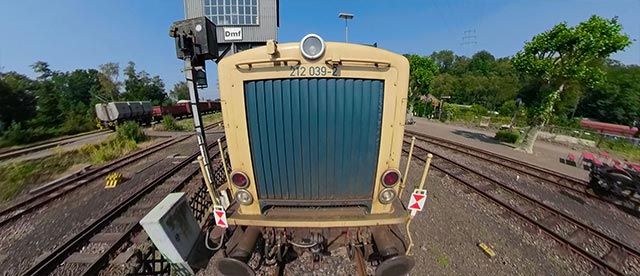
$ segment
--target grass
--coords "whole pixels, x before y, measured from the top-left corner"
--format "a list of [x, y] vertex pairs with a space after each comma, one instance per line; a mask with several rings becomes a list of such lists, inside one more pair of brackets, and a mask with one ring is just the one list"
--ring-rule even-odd
[[[222, 117], [222, 113], [218, 112], [218, 113], [204, 115], [202, 118], [204, 126], [219, 121]], [[193, 121], [192, 117], [187, 119], [181, 120], [176, 123], [184, 129], [190, 131], [194, 129], [193, 125]]]
[[439, 263], [444, 267], [448, 267], [450, 262], [447, 256], [443, 254], [444, 255], [439, 255], [437, 258]]
[[169, 115], [164, 115], [161, 123], [164, 130], [171, 131], [184, 131], [185, 129], [183, 126], [178, 124], [176, 119], [173, 116]]
[[640, 162], [640, 146], [637, 146], [625, 139], [615, 139], [603, 138], [599, 145], [600, 148], [607, 151], [623, 157], [625, 159], [632, 162]]
[[442, 266], [446, 268], [450, 265], [450, 261], [445, 253], [441, 253], [440, 250], [433, 245], [431, 245], [428, 250], [436, 259]]
[[134, 123], [126, 123], [116, 129], [115, 137], [107, 143], [100, 145], [86, 145], [77, 150], [65, 152], [60, 148], [55, 148], [55, 154], [41, 159], [15, 162], [0, 167], [0, 202], [4, 202], [13, 198], [30, 186], [41, 184], [52, 180], [64, 173], [75, 165], [92, 163], [99, 164], [113, 160], [130, 152], [137, 148], [137, 144], [148, 139], [140, 127]]
[[[193, 122], [193, 118], [187, 118], [180, 120], [170, 119], [166, 119], [166, 115], [160, 124], [156, 124], [152, 129], [159, 131], [191, 131], [194, 129]], [[202, 118], [204, 126], [221, 120], [223, 114], [219, 112], [218, 113], [203, 115]]]
[[79, 150], [77, 151], [67, 152], [62, 154], [58, 153], [41, 159], [17, 162], [11, 163], [0, 167], [0, 202], [8, 200], [14, 197], [27, 187], [35, 184], [39, 184], [50, 181], [66, 171], [73, 166], [77, 164], [89, 163], [91, 159], [89, 152]]

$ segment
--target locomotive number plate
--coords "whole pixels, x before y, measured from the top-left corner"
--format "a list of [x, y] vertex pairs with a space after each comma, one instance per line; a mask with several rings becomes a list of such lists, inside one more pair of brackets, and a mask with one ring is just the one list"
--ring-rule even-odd
[[339, 70], [336, 66], [334, 68], [322, 65], [320, 66], [302, 66], [299, 65], [295, 66], [290, 66], [290, 77], [309, 77], [338, 76], [339, 74]]

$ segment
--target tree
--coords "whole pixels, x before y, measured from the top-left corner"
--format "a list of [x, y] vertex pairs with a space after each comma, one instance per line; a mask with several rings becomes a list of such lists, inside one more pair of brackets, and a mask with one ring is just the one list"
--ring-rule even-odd
[[135, 63], [129, 62], [127, 66], [124, 70], [124, 74], [126, 78], [124, 83], [125, 85], [125, 91], [122, 96], [127, 100], [140, 101], [150, 101], [155, 105], [161, 105], [166, 99], [166, 94], [164, 90], [164, 84], [160, 77], [158, 76], [151, 77], [148, 73], [144, 71], [136, 72], [135, 67]]
[[562, 23], [555, 26], [550, 30], [535, 36], [531, 41], [526, 43], [523, 50], [517, 53], [513, 60], [514, 68], [538, 85], [539, 89], [527, 90], [527, 92], [534, 94], [523, 98], [527, 108], [530, 126], [525, 135], [525, 139], [518, 149], [531, 153], [539, 131], [549, 120], [554, 110], [554, 106], [569, 84], [574, 81], [590, 87], [595, 85], [602, 81], [604, 75], [602, 71], [597, 65], [611, 54], [621, 50], [630, 44], [629, 37], [621, 33], [622, 27], [615, 18], [609, 20], [593, 15], [589, 20], [580, 23], [574, 27], [568, 27], [566, 23]]
[[409, 95], [409, 109], [412, 110], [414, 105], [421, 95], [428, 95], [430, 85], [438, 71], [438, 66], [428, 57], [420, 56], [413, 54], [408, 54], [404, 56], [409, 60], [410, 66]]
[[583, 100], [578, 109], [578, 114], [595, 119], [624, 125], [633, 126], [635, 121], [640, 119], [640, 67], [635, 65], [631, 66], [626, 66], [619, 63], [608, 65], [605, 69], [607, 73], [607, 81], [595, 87], [586, 90]]
[[33, 93], [33, 81], [23, 75], [13, 72], [6, 73], [0, 73], [0, 132], [12, 123], [20, 123], [31, 119], [35, 116], [36, 102]]
[[453, 65], [455, 62], [457, 58], [453, 51], [449, 50], [442, 50], [438, 52], [433, 52], [430, 56], [430, 57], [439, 68], [440, 73], [446, 73], [452, 70]]
[[449, 96], [453, 95], [456, 90], [458, 83], [457, 78], [447, 73], [443, 73], [436, 76], [433, 80], [431, 86], [431, 91], [434, 96], [439, 97], [445, 95], [449, 95]]
[[493, 69], [495, 65], [495, 57], [487, 51], [483, 50], [473, 55], [469, 63], [469, 71], [476, 72], [484, 76], [488, 76]]
[[34, 87], [34, 92], [37, 103], [37, 113], [34, 124], [38, 126], [50, 127], [59, 125], [62, 121], [62, 112], [59, 106], [59, 95], [57, 95], [57, 91], [53, 81], [51, 80], [60, 72], [55, 72], [50, 69], [48, 63], [42, 61], [38, 61], [31, 66], [33, 68], [34, 72], [38, 74]]
[[[69, 73], [62, 73], [55, 76], [53, 80], [58, 90], [58, 95], [60, 96], [59, 103], [61, 110], [71, 110], [79, 104], [87, 106], [91, 104], [93, 96], [100, 93], [102, 87], [99, 78], [99, 73], [96, 69], [82, 70], [79, 69]], [[86, 113], [85, 109], [82, 113]]]
[[190, 99], [189, 90], [186, 82], [185, 81], [181, 81], [177, 83], [173, 85], [173, 87], [169, 93], [169, 95], [173, 100], [177, 101], [182, 100], [186, 100]]
[[119, 64], [111, 62], [104, 64], [98, 66], [100, 73], [98, 76], [101, 87], [101, 89], [96, 96], [98, 98], [102, 101], [113, 101], [119, 98], [121, 84], [118, 80], [119, 70]]

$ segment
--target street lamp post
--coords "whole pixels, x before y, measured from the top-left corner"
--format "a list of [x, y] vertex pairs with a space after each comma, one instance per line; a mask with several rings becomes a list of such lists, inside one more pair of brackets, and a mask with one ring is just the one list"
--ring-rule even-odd
[[348, 23], [347, 23], [349, 19], [353, 19], [354, 15], [353, 14], [343, 13], [339, 13], [339, 18], [341, 18], [345, 20], [345, 42], [348, 43]]

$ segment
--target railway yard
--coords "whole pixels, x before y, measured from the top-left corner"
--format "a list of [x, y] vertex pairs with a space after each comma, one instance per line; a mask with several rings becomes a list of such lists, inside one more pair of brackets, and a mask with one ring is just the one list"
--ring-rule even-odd
[[[402, 168], [405, 168], [411, 137], [416, 137], [408, 184], [419, 182], [421, 171], [427, 152], [432, 153], [431, 170], [427, 180], [428, 200], [424, 211], [416, 216], [410, 229], [414, 243], [412, 253], [417, 265], [411, 275], [578, 275], [640, 275], [640, 222], [636, 214], [612, 204], [596, 195], [588, 188], [586, 171], [551, 162], [554, 149], [559, 157], [572, 149], [559, 150], [559, 146], [540, 143], [539, 154], [525, 157], [502, 144], [475, 139], [484, 135], [480, 132], [419, 120], [417, 124], [406, 128]], [[196, 217], [206, 226], [212, 221], [204, 215], [208, 205], [206, 190], [201, 182], [194, 136], [186, 133], [162, 139], [127, 156], [41, 187], [32, 186], [30, 192], [0, 206], [0, 266], [2, 275], [122, 275], [149, 272], [167, 272], [168, 267], [154, 248], [137, 222], [167, 194], [177, 191], [187, 192]], [[281, 266], [267, 266], [256, 260], [250, 263], [262, 275], [368, 275], [373, 273], [372, 265], [356, 255], [351, 260], [346, 249], [341, 248], [314, 264], [309, 254], [304, 254]], [[217, 173], [217, 181], [225, 181], [220, 169], [220, 153], [217, 138], [226, 146], [220, 126], [212, 125], [208, 127], [209, 148]], [[105, 189], [105, 176], [113, 172], [120, 172], [123, 178], [115, 188]], [[216, 271], [211, 262], [199, 275], [215, 275]], [[480, 243], [488, 246], [495, 255], [491, 256], [480, 247]], [[403, 194], [403, 201], [408, 201], [408, 194]]]

